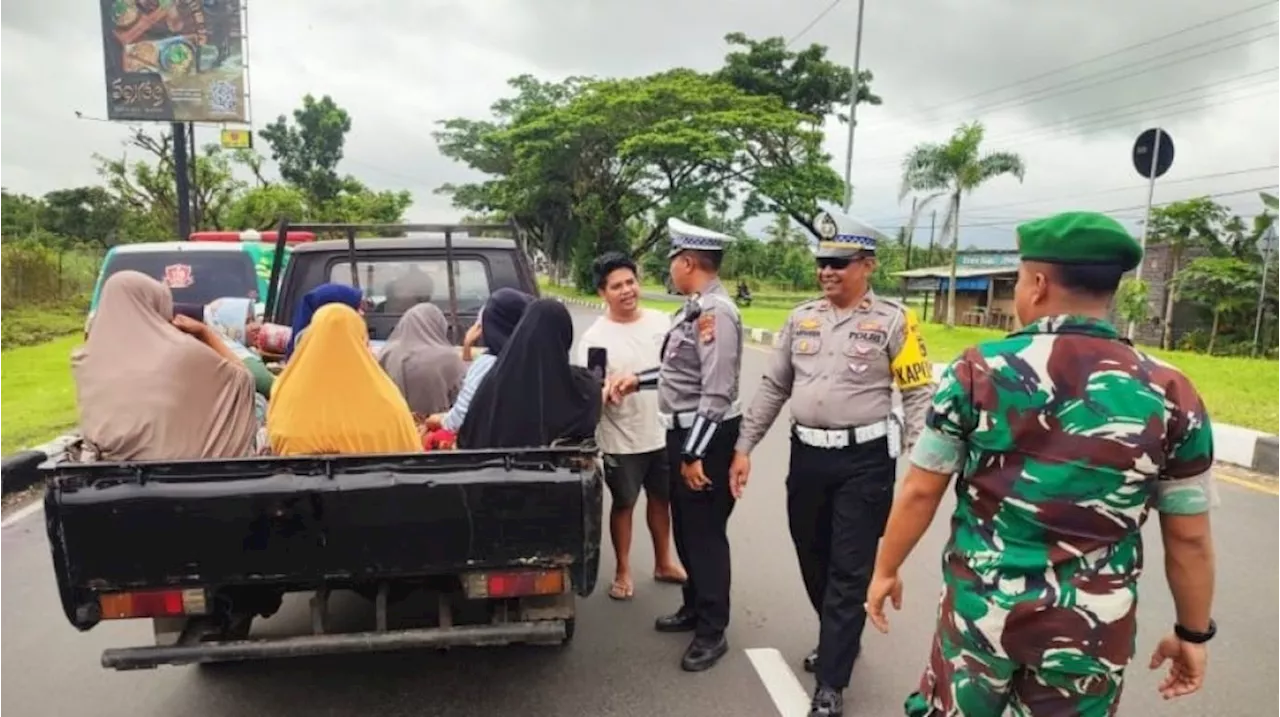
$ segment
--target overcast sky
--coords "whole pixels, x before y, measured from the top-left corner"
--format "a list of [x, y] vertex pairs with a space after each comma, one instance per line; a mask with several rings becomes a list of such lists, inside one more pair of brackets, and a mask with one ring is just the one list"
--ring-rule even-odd
[[[1173, 169], [1156, 185], [1156, 203], [1211, 193], [1246, 216], [1262, 207], [1253, 188], [1275, 186], [1280, 155], [1275, 2], [1174, 0], [1019, 2], [1009, 0], [868, 0], [865, 13], [862, 66], [873, 71], [882, 107], [861, 107], [854, 157], [855, 212], [891, 232], [904, 222], [910, 203], [897, 203], [900, 158], [917, 142], [945, 140], [959, 122], [979, 118], [988, 125], [988, 149], [1020, 152], [1029, 166], [1025, 182], [999, 179], [964, 200], [961, 245], [1012, 246], [1011, 228], [1018, 220], [1069, 208], [1110, 210], [1129, 223], [1141, 218], [1147, 187], [1130, 165], [1131, 142], [1142, 129], [1159, 124], [1172, 134], [1178, 154]], [[442, 183], [472, 180], [475, 175], [438, 155], [431, 136], [435, 120], [455, 116], [483, 117], [510, 77], [524, 72], [555, 79], [569, 74], [638, 75], [680, 65], [709, 70], [721, 64], [726, 32], [793, 37], [831, 4], [830, 0], [649, 0], [419, 0], [415, 2], [324, 0], [248, 0], [252, 111], [259, 126], [293, 109], [304, 93], [330, 94], [354, 119], [342, 169], [381, 189], [407, 188], [415, 195], [410, 219], [444, 221], [459, 216], [434, 189]], [[75, 119], [74, 111], [103, 118], [105, 105], [99, 11], [94, 0], [2, 0], [0, 180], [10, 191], [34, 193], [97, 182], [92, 153], [118, 154], [126, 130], [110, 123]], [[853, 63], [857, 1], [843, 0], [795, 42], [828, 44], [836, 61]], [[831, 124], [826, 141], [836, 169], [843, 174], [846, 127]], [[200, 141], [216, 141], [216, 129], [200, 129]], [[916, 241], [928, 242], [927, 218]]]

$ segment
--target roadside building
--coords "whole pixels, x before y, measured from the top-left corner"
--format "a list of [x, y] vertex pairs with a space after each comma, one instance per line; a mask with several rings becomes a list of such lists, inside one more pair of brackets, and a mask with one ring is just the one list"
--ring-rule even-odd
[[[997, 328], [1008, 331], [1016, 328], [1017, 323], [1013, 306], [1013, 288], [1016, 281], [1019, 260], [1016, 250], [960, 252], [957, 257], [956, 276], [956, 325]], [[948, 264], [900, 271], [893, 274], [904, 282], [906, 293], [925, 295], [922, 316], [939, 323], [945, 322], [951, 268]]]

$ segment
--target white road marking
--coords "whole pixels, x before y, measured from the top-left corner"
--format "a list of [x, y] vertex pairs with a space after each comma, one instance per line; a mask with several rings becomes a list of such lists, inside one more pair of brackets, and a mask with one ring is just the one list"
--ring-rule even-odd
[[796, 675], [778, 650], [773, 648], [755, 648], [744, 650], [782, 717], [807, 717], [810, 706], [810, 698]]
[[0, 522], [0, 529], [7, 529], [15, 525], [26, 518], [42, 510], [43, 502], [40, 498], [33, 502], [15, 511]]

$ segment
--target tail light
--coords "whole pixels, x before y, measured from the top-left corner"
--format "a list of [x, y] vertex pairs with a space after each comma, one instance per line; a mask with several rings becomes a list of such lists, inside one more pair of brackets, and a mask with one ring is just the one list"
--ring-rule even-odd
[[208, 613], [207, 594], [203, 588], [179, 589], [136, 591], [101, 594], [99, 598], [102, 619], [122, 619], [156, 617], [177, 617], [189, 615], [202, 615]]
[[552, 570], [527, 570], [480, 572], [468, 573], [464, 578], [464, 588], [469, 599], [508, 598], [527, 596], [562, 594], [565, 590], [567, 582], [565, 569]]

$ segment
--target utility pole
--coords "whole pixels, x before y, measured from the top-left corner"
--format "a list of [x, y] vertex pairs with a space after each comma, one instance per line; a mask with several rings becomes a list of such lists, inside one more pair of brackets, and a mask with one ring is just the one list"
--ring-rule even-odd
[[177, 232], [180, 240], [184, 241], [189, 238], [191, 231], [191, 205], [190, 196], [187, 137], [186, 124], [181, 122], [172, 122], [172, 135], [176, 188], [176, 198], [178, 218]]
[[1256, 356], [1259, 349], [1259, 343], [1261, 323], [1264, 311], [1267, 284], [1268, 272], [1272, 258], [1272, 252], [1278, 240], [1276, 224], [1274, 223], [1268, 229], [1263, 238], [1263, 270], [1257, 308], [1252, 346], [1252, 355]]
[[845, 198], [843, 208], [846, 214], [850, 211], [853, 192], [852, 181], [852, 167], [856, 121], [856, 109], [860, 88], [860, 62], [864, 9], [865, 0], [859, 0], [855, 44], [855, 52], [853, 70], [853, 83], [850, 93], [849, 127], [845, 168]]
[[936, 217], [937, 211], [933, 210], [931, 214], [930, 239], [929, 242], [929, 261], [933, 261], [933, 253], [935, 249], [935, 239]]

